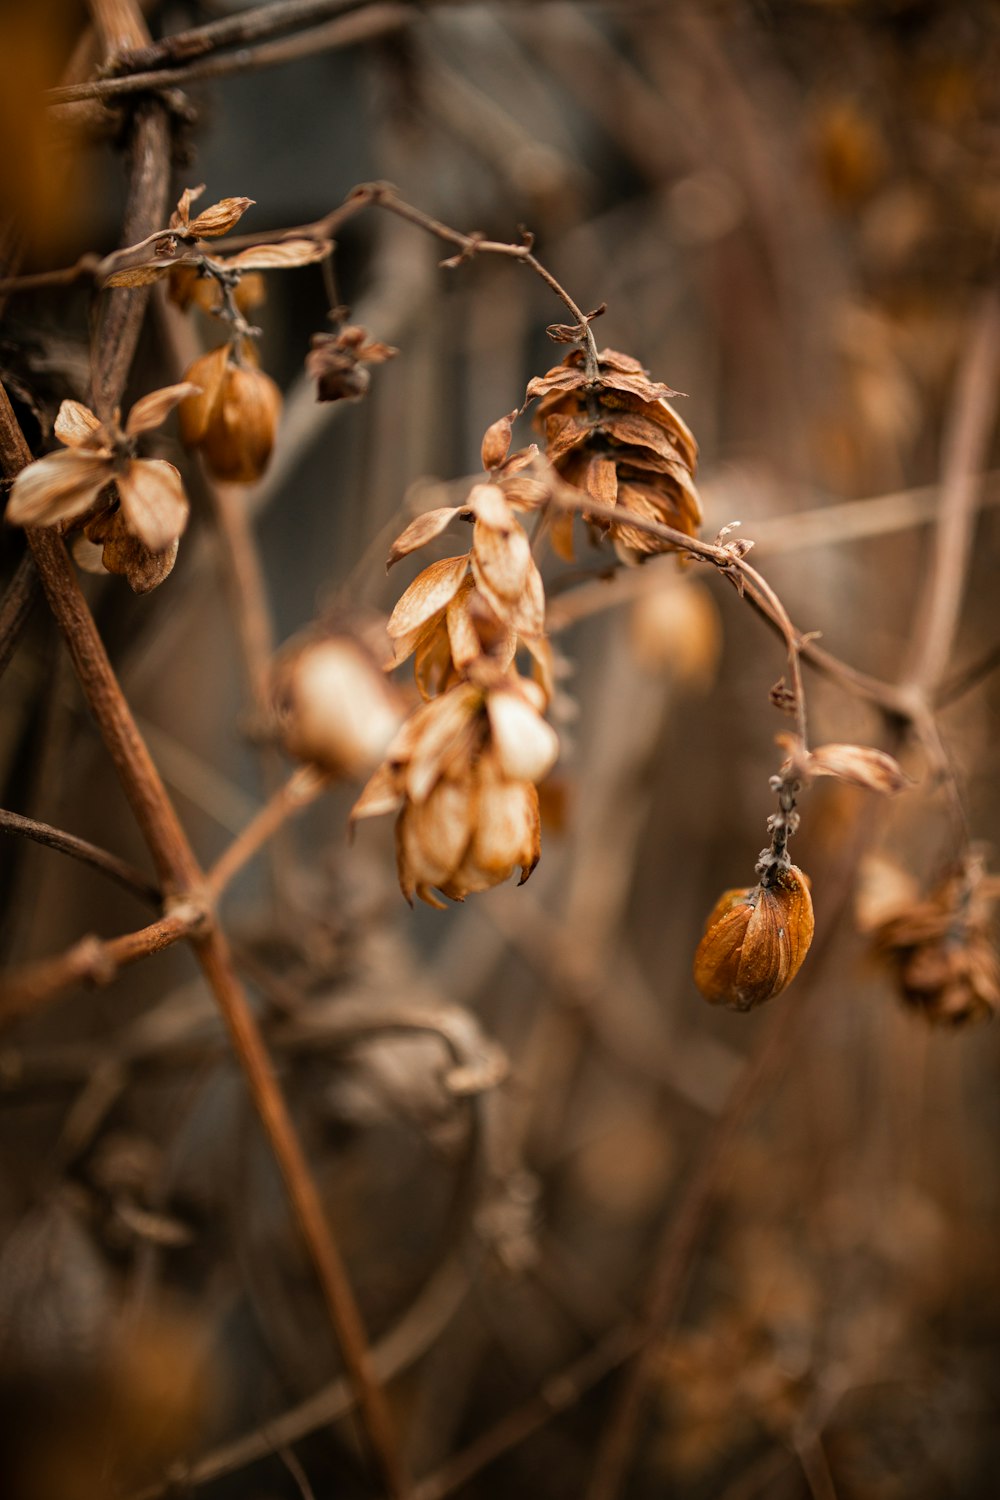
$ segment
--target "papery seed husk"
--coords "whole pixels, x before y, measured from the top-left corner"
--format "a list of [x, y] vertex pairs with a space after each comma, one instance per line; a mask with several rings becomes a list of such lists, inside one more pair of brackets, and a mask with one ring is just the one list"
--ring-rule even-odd
[[828, 744], [817, 748], [810, 753], [808, 764], [809, 775], [829, 775], [855, 786], [885, 794], [894, 794], [909, 784], [909, 779], [894, 758], [886, 752], [870, 747], [851, 744]]
[[282, 405], [281, 393], [273, 380], [262, 371], [244, 367], [229, 366], [225, 375], [219, 399], [201, 441], [201, 448], [207, 465], [216, 478], [235, 483], [253, 483], [260, 478], [268, 464], [274, 444]]
[[810, 946], [814, 928], [813, 906], [806, 879], [797, 867], [789, 866], [780, 872], [773, 884], [727, 891], [720, 899], [709, 918], [694, 960], [694, 979], [704, 998], [742, 1010], [750, 1009], [779, 993], [795, 976]]
[[400, 725], [402, 713], [394, 691], [374, 661], [347, 639], [332, 639], [304, 649], [292, 669], [290, 683], [290, 718], [288, 740], [293, 753], [335, 772], [355, 776], [366, 774], [381, 760]]
[[467, 506], [441, 507], [424, 513], [409, 524], [392, 545], [386, 564], [387, 570], [403, 557], [422, 547], [442, 533], [457, 516], [469, 514]]
[[103, 567], [108, 572], [125, 577], [133, 592], [141, 595], [150, 592], [164, 582], [172, 571], [179, 551], [179, 541], [177, 537], [162, 550], [154, 551], [129, 531], [127, 522], [122, 512], [118, 510], [112, 519], [101, 553]]
[[490, 471], [499, 467], [507, 457], [512, 437], [512, 423], [517, 414], [517, 409], [491, 424], [483, 438], [481, 448], [481, 459], [484, 470]]
[[538, 806], [536, 788], [529, 782], [512, 782], [485, 780], [480, 787], [475, 830], [470, 851], [471, 861], [478, 869], [481, 877], [489, 886], [504, 881], [519, 867], [530, 870], [537, 861], [539, 850], [537, 846]]
[[[407, 722], [409, 726], [405, 780], [406, 791], [413, 801], [422, 801], [427, 797], [436, 781], [454, 764], [472, 753], [482, 714], [482, 695], [479, 688], [463, 683], [418, 709]], [[398, 735], [387, 752], [390, 758], [398, 751]]]
[[179, 408], [179, 421], [182, 440], [187, 446], [196, 446], [202, 442], [218, 403], [228, 367], [229, 349], [227, 345], [223, 345], [194, 360], [185, 373], [185, 380], [198, 389], [182, 402]]
[[403, 798], [400, 775], [388, 764], [384, 764], [373, 773], [351, 810], [350, 820], [352, 824], [359, 819], [380, 816], [398, 809]]
[[539, 782], [551, 769], [559, 756], [559, 741], [555, 731], [519, 693], [503, 690], [488, 693], [487, 706], [495, 761], [502, 775], [512, 781]]
[[491, 594], [509, 603], [516, 601], [524, 589], [532, 562], [530, 544], [526, 534], [516, 522], [506, 531], [500, 531], [493, 526], [477, 520], [474, 530], [472, 557], [475, 574], [485, 582]]
[[9, 523], [25, 526], [51, 526], [83, 514], [87, 511], [113, 476], [110, 460], [79, 449], [66, 449], [49, 455], [25, 467], [15, 479], [7, 505], [6, 518]]
[[175, 408], [184, 400], [198, 394], [198, 387], [189, 380], [150, 393], [136, 401], [130, 411], [124, 430], [130, 436], [136, 436], [160, 426]]
[[[444, 611], [461, 586], [468, 570], [469, 558], [468, 553], [461, 556], [443, 559], [430, 565], [422, 571], [399, 599], [387, 623], [387, 632], [394, 642], [399, 643], [416, 631], [420, 631], [438, 615]], [[397, 644], [397, 659], [401, 659], [409, 652], [402, 652]]]
[[134, 460], [117, 477], [116, 483], [127, 528], [153, 552], [161, 552], [172, 544], [183, 532], [186, 526], [189, 508], [179, 471], [165, 460]]
[[55, 436], [65, 445], [71, 448], [100, 446], [98, 435], [102, 430], [102, 424], [95, 414], [81, 402], [68, 399], [61, 403], [54, 425]]

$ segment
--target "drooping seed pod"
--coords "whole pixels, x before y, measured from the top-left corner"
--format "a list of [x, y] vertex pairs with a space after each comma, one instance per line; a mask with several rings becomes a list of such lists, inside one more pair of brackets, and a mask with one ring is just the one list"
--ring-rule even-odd
[[739, 1010], [749, 1010], [781, 992], [797, 974], [811, 943], [814, 930], [814, 914], [806, 876], [792, 864], [780, 869], [772, 884], [729, 890], [719, 900], [709, 918], [694, 959], [694, 979], [702, 995], [712, 1003], [723, 1004]]
[[368, 776], [381, 759], [404, 718], [401, 695], [362, 644], [345, 634], [307, 644], [284, 665], [277, 687], [284, 742], [290, 753], [338, 775]]
[[248, 362], [248, 351], [244, 351], [244, 363], [236, 363], [226, 344], [195, 361], [189, 369], [198, 373], [199, 394], [182, 403], [180, 410], [181, 437], [187, 446], [199, 448], [211, 473], [220, 480], [251, 484], [262, 476], [272, 452], [282, 405], [281, 393], [271, 378]]

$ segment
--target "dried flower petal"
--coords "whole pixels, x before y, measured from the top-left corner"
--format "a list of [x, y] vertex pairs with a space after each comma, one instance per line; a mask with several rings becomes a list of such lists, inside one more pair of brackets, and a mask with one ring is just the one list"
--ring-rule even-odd
[[[199, 238], [217, 237], [229, 233], [238, 223], [249, 207], [254, 205], [255, 200], [244, 197], [227, 197], [199, 213], [195, 219], [188, 222], [188, 232]], [[193, 201], [189, 197], [186, 207]]]
[[113, 476], [107, 459], [79, 449], [70, 449], [51, 454], [26, 466], [15, 479], [7, 506], [6, 517], [10, 523], [25, 526], [51, 526], [83, 514], [89, 509]]
[[442, 533], [456, 517], [470, 515], [468, 506], [442, 507], [425, 512], [408, 525], [392, 545], [386, 563], [387, 570], [403, 557], [417, 550]]
[[850, 744], [829, 744], [814, 749], [808, 757], [807, 771], [810, 776], [832, 776], [852, 785], [884, 794], [893, 794], [903, 789], [910, 781], [895, 759], [886, 752], [874, 748]]
[[494, 422], [487, 430], [482, 441], [481, 450], [481, 459], [484, 470], [491, 471], [499, 468], [506, 458], [511, 444], [513, 422], [518, 413], [516, 409], [510, 413]]
[[189, 509], [180, 474], [174, 466], [164, 460], [134, 460], [116, 479], [121, 505], [129, 530], [153, 552], [162, 552], [180, 536], [185, 528]]
[[154, 391], [139, 399], [132, 407], [125, 425], [125, 433], [130, 436], [136, 436], [159, 426], [164, 422], [177, 405], [187, 398], [196, 395], [200, 388], [188, 381]]
[[488, 693], [487, 707], [493, 744], [498, 765], [503, 775], [509, 779], [535, 782], [543, 780], [559, 757], [559, 741], [555, 731], [519, 693], [501, 690]]
[[102, 433], [102, 424], [92, 411], [80, 402], [73, 400], [63, 400], [55, 420], [54, 429], [56, 437], [66, 446], [72, 448], [87, 448], [102, 447], [98, 435]]

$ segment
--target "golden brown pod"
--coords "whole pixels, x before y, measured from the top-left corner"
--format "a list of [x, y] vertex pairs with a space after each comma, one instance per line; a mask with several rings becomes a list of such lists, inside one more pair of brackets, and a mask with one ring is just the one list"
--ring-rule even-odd
[[694, 959], [694, 979], [705, 999], [741, 1010], [748, 1010], [779, 993], [796, 976], [811, 943], [814, 930], [813, 909], [806, 876], [791, 864], [779, 872], [773, 884], [727, 891], [713, 909]]
[[282, 405], [280, 390], [269, 376], [250, 365], [233, 363], [227, 345], [193, 362], [191, 379], [202, 388], [199, 393], [180, 404], [181, 439], [190, 447], [199, 448], [211, 473], [218, 479], [240, 483], [254, 483], [265, 470], [273, 448]]

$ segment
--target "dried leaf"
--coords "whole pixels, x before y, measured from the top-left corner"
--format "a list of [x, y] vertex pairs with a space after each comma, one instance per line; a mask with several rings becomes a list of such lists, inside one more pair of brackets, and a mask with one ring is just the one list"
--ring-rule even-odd
[[852, 785], [884, 794], [895, 794], [912, 783], [892, 755], [874, 748], [850, 744], [828, 744], [813, 750], [808, 761], [808, 774], [815, 776], [832, 776]]
[[489, 426], [483, 438], [481, 448], [481, 459], [484, 470], [491, 471], [499, 467], [507, 457], [512, 439], [512, 424], [518, 413], [516, 409], [506, 416], [499, 419]]
[[417, 550], [442, 533], [455, 517], [470, 515], [469, 506], [437, 508], [424, 513], [410, 523], [392, 545], [386, 563], [387, 570], [403, 557]]
[[399, 599], [387, 624], [387, 633], [395, 641], [426, 625], [439, 611], [443, 611], [460, 586], [467, 572], [469, 559], [466, 554], [459, 557], [445, 558], [423, 570]]
[[225, 259], [225, 265], [230, 268], [248, 270], [267, 270], [299, 267], [314, 263], [327, 257], [333, 249], [333, 243], [329, 240], [295, 239], [249, 248]]

